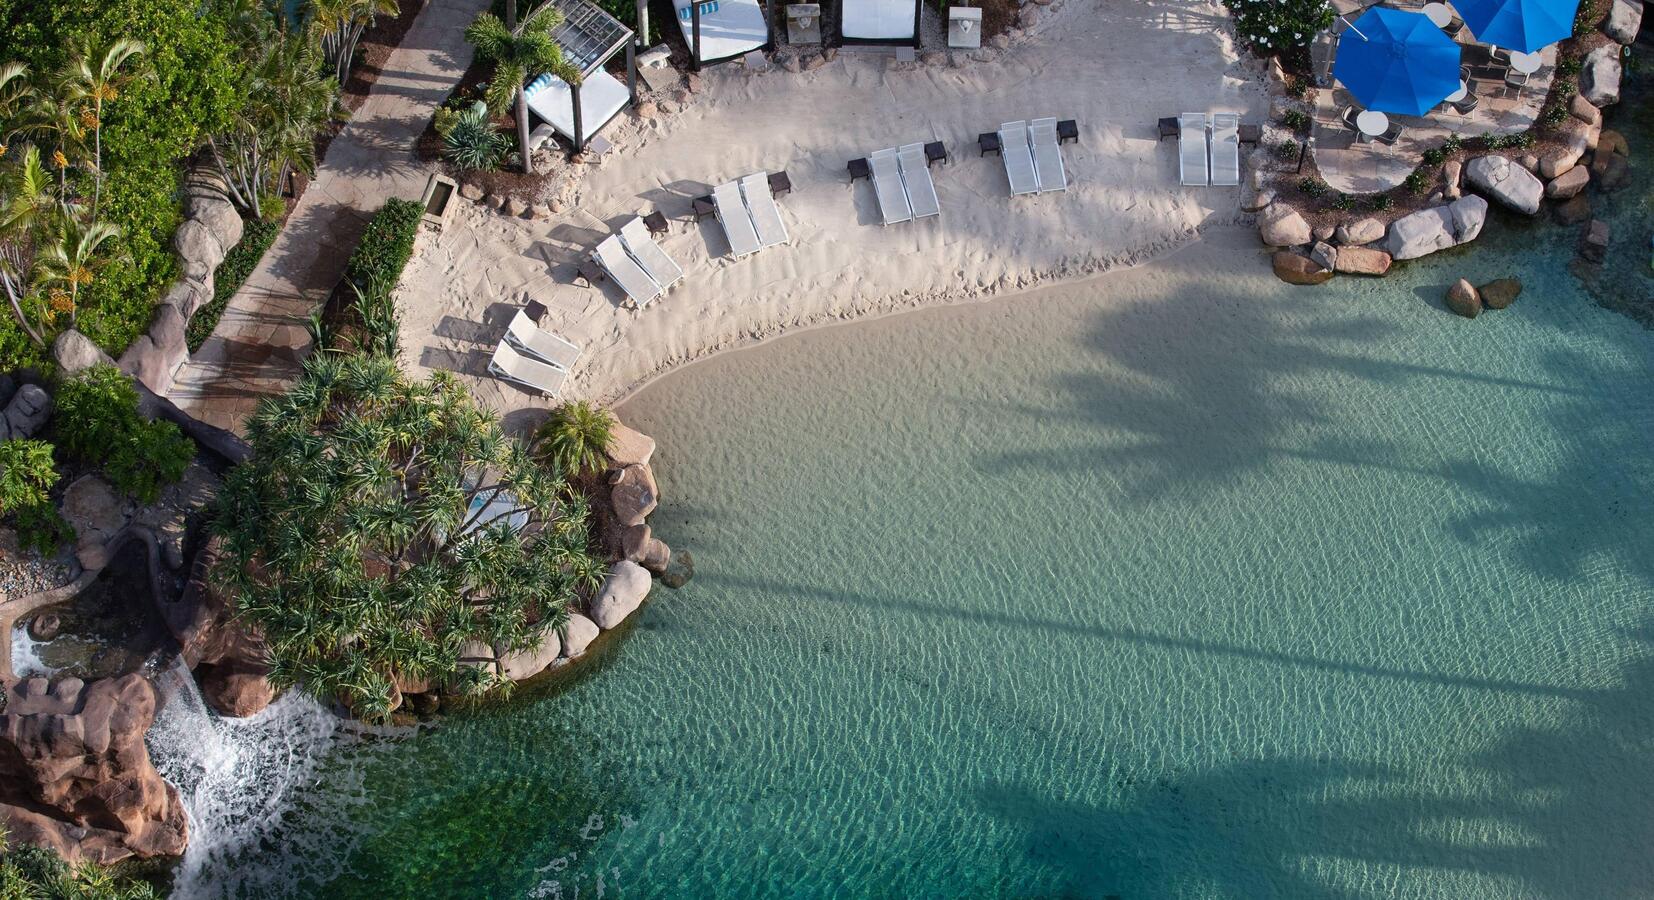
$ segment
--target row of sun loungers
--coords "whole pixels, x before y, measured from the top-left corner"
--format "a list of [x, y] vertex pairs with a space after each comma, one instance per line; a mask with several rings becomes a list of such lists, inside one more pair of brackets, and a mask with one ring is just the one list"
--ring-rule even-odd
[[717, 218], [724, 230], [734, 257], [738, 258], [769, 247], [787, 243], [789, 238], [769, 183], [768, 173], [758, 172], [716, 187], [711, 194]]
[[1239, 115], [1224, 113], [1205, 114], [1186, 113], [1178, 117], [1180, 182], [1187, 186], [1235, 186], [1240, 183], [1239, 136]]
[[623, 225], [618, 233], [612, 234], [597, 245], [592, 256], [640, 310], [683, 278], [683, 271], [654, 240], [641, 217], [635, 217]]
[[1067, 181], [1058, 142], [1057, 121], [1054, 117], [1001, 124], [999, 130], [1000, 152], [1013, 196], [1053, 191], [1066, 191]]
[[876, 151], [867, 158], [883, 224], [887, 225], [940, 215], [939, 203], [922, 142]]
[[489, 362], [488, 370], [494, 377], [555, 398], [581, 352], [579, 347], [557, 335], [542, 329], [520, 308], [515, 314]]

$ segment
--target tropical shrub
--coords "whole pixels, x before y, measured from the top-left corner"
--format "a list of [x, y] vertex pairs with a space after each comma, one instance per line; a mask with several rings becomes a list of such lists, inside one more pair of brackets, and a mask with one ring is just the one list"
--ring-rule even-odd
[[547, 420], [535, 432], [534, 453], [539, 460], [557, 471], [579, 476], [599, 471], [604, 467], [607, 452], [612, 443], [615, 420], [611, 412], [584, 401], [571, 401], [554, 408]]
[[1446, 151], [1441, 147], [1426, 149], [1421, 155], [1422, 162], [1426, 165], [1433, 166], [1441, 165], [1446, 160]]
[[1356, 198], [1351, 194], [1340, 192], [1330, 205], [1334, 209], [1342, 211], [1347, 211], [1355, 208], [1356, 204]]
[[425, 681], [479, 691], [501, 684], [493, 673], [459, 664], [468, 643], [481, 642], [502, 651], [524, 649], [566, 622], [569, 602], [599, 584], [604, 565], [588, 551], [588, 506], [560, 477], [535, 465], [522, 445], [504, 435], [493, 412], [477, 407], [457, 379], [440, 371], [425, 381], [409, 380], [391, 360], [373, 355], [313, 354], [290, 393], [265, 400], [246, 427], [254, 456], [229, 474], [221, 491], [212, 528], [224, 544], [213, 576], [230, 594], [237, 609], [269, 642], [275, 684], [300, 687], [327, 701], [344, 700], [359, 717], [379, 719], [391, 710], [393, 683]]
[[226, 255], [214, 276], [214, 294], [213, 299], [195, 312], [187, 325], [187, 341], [191, 353], [197, 352], [213, 331], [229, 301], [260, 261], [279, 232], [279, 223], [255, 219], [244, 221], [242, 238]]
[[1282, 124], [1293, 131], [1300, 131], [1310, 126], [1310, 118], [1305, 112], [1295, 109], [1287, 109], [1282, 116]]
[[457, 166], [465, 171], [487, 171], [500, 169], [512, 155], [510, 138], [498, 129], [489, 117], [486, 105], [479, 102], [478, 106], [459, 112], [447, 126], [447, 130], [442, 136], [445, 156]]
[[1316, 33], [1331, 26], [1334, 14], [1331, 4], [1325, 0], [1225, 0], [1235, 20], [1237, 34], [1241, 42], [1262, 56], [1278, 56], [1307, 48]]
[[1277, 158], [1284, 160], [1288, 160], [1296, 157], [1299, 152], [1299, 144], [1295, 141], [1291, 139], [1285, 139], [1274, 146], [1274, 153]]
[[1389, 209], [1393, 206], [1394, 198], [1389, 194], [1377, 194], [1369, 198], [1369, 206], [1376, 211], [1384, 211]]
[[[484, 95], [489, 111], [498, 116], [514, 98], [518, 141], [518, 155], [526, 170], [532, 172], [525, 84], [529, 78], [544, 74], [574, 85], [581, 80], [581, 70], [564, 59], [562, 49], [550, 35], [563, 20], [562, 12], [547, 1], [525, 10], [510, 27], [491, 11], [479, 15], [466, 30], [465, 38], [474, 45], [478, 57], [492, 62], [495, 67]], [[450, 147], [452, 152], [469, 148], [473, 152], [486, 150], [488, 143], [473, 126], [463, 125], [463, 134], [470, 138], [468, 143]], [[515, 0], [506, 0], [507, 4], [515, 6]], [[450, 140], [458, 129], [449, 133]]]
[[116, 877], [110, 869], [87, 861], [72, 867], [56, 853], [46, 848], [27, 844], [12, 844], [0, 828], [0, 897], [9, 900], [158, 900], [159, 895], [150, 883], [133, 878]]
[[49, 501], [48, 492], [59, 477], [54, 465], [52, 444], [43, 441], [18, 439], [0, 442], [0, 516]]
[[1435, 178], [1435, 171], [1421, 166], [1412, 172], [1404, 179], [1403, 186], [1416, 195], [1422, 196], [1427, 193], [1434, 184]]
[[1324, 195], [1328, 190], [1328, 186], [1320, 180], [1312, 177], [1304, 177], [1299, 181], [1298, 186], [1302, 193], [1311, 198], [1318, 198]]
[[196, 449], [172, 422], [144, 420], [139, 414], [137, 393], [128, 377], [109, 365], [90, 368], [62, 384], [56, 397], [57, 409], [53, 419], [60, 445], [68, 454], [90, 464], [96, 464], [114, 487], [146, 503], [155, 501], [161, 488], [182, 478]]
[[395, 285], [412, 255], [415, 240], [424, 212], [422, 205], [416, 201], [393, 198], [388, 200], [369, 222], [360, 241], [347, 263], [346, 278], [364, 290], [375, 283]]
[[310, 16], [309, 31], [311, 36], [320, 46], [337, 82], [342, 85], [348, 80], [350, 67], [361, 37], [380, 15], [397, 16], [400, 12], [397, 0], [310, 0], [307, 4]]

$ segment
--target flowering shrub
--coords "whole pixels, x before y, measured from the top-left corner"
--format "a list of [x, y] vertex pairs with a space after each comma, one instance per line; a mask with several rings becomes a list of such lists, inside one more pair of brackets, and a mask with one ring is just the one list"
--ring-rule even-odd
[[1227, 0], [1227, 4], [1234, 18], [1239, 38], [1256, 53], [1266, 56], [1276, 56], [1300, 50], [1308, 46], [1317, 32], [1330, 27], [1334, 17], [1333, 5], [1327, 0]]

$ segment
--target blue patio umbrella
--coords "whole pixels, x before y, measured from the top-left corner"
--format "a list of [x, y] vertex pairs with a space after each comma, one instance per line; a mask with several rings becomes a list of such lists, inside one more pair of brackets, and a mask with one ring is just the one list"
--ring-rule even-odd
[[1454, 5], [1466, 26], [1478, 41], [1504, 48], [1524, 52], [1534, 52], [1571, 36], [1580, 0], [1455, 0]]
[[1365, 108], [1390, 113], [1421, 116], [1459, 88], [1460, 47], [1423, 14], [1375, 6], [1358, 18], [1339, 38], [1333, 74]]

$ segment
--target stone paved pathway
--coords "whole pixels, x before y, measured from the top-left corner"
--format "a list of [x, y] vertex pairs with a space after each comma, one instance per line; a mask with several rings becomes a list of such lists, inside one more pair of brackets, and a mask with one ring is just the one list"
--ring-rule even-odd
[[213, 335], [178, 373], [169, 396], [180, 408], [213, 425], [237, 431], [262, 397], [280, 392], [295, 375], [309, 344], [306, 322], [337, 282], [368, 218], [390, 197], [418, 198], [431, 170], [415, 158], [415, 145], [431, 115], [471, 62], [472, 49], [462, 36], [465, 26], [488, 5], [487, 0], [431, 0], [386, 63], [366, 102], [331, 144], [313, 180], [269, 252], [228, 305]]

